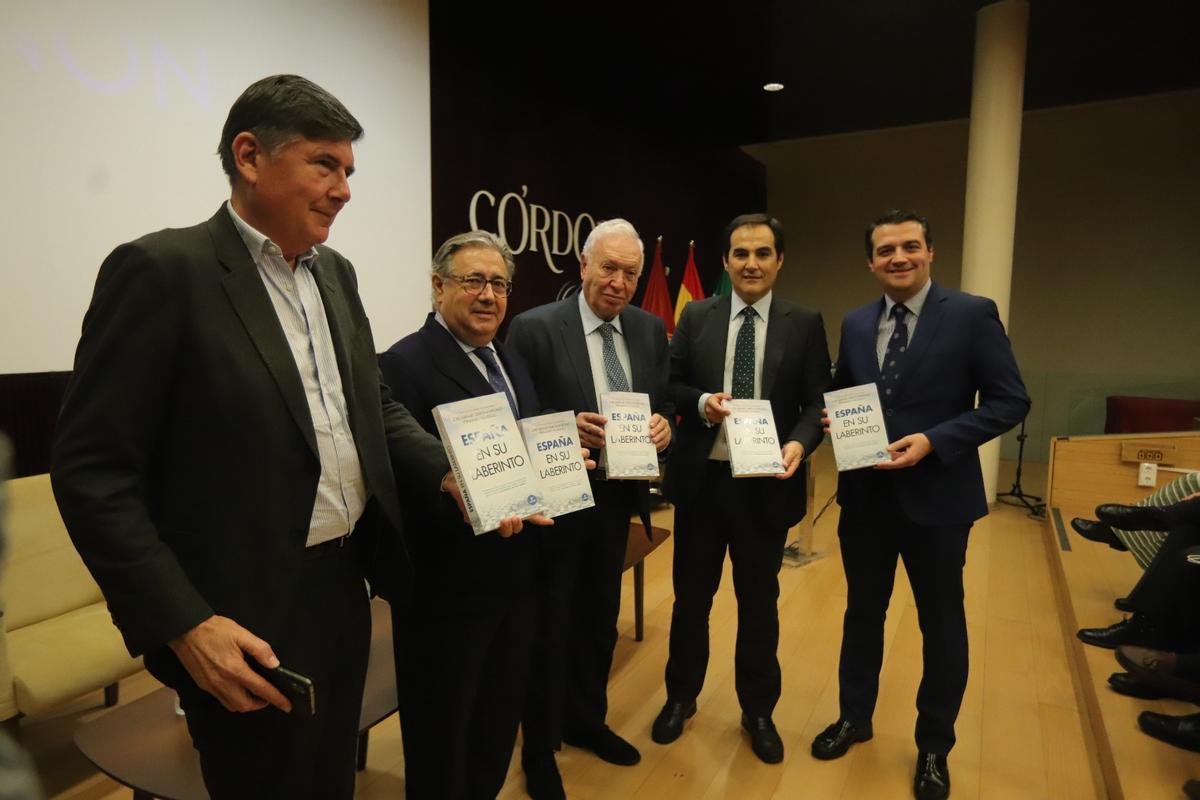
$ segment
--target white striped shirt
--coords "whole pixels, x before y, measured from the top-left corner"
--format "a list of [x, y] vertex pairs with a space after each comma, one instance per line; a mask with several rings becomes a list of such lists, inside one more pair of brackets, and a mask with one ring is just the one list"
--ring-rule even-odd
[[348, 418], [341, 380], [325, 309], [310, 266], [317, 255], [315, 247], [297, 258], [295, 271], [289, 267], [279, 247], [240, 218], [227, 201], [227, 208], [257, 267], [293, 356], [303, 386], [317, 444], [321, 470], [306, 545], [312, 546], [350, 533], [361, 516], [367, 499], [367, 491]]

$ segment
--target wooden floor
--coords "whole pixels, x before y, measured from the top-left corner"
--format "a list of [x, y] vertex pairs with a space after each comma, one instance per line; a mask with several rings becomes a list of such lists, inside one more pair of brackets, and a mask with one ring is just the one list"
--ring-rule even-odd
[[[678, 742], [664, 747], [650, 741], [649, 727], [665, 699], [663, 680], [671, 606], [671, 541], [648, 557], [646, 573], [646, 638], [640, 644], [633, 640], [631, 572], [626, 574], [618, 643], [610, 685], [610, 725], [642, 750], [642, 763], [632, 768], [613, 767], [568, 746], [558, 758], [569, 798], [646, 798], [650, 800], [724, 798], [910, 798], [914, 759], [915, 694], [921, 671], [921, 641], [910, 589], [900, 569], [885, 634], [886, 647], [874, 738], [833, 763], [814, 760], [809, 753], [810, 740], [837, 716], [837, 662], [846, 592], [835, 537], [838, 508], [834, 503], [815, 526], [815, 547], [823, 556], [804, 566], [782, 570], [780, 603], [783, 694], [774, 718], [786, 745], [785, 762], [771, 767], [756, 760], [740, 727], [732, 670], [736, 611], [728, 569], [712, 611], [711, 663], [697, 713]], [[965, 580], [972, 669], [950, 762], [954, 798], [1096, 798], [1105, 796], [1088, 752], [1068, 660], [1067, 640], [1060, 624], [1041, 523], [1027, 518], [1023, 510], [1000, 505], [971, 534]], [[80, 722], [99, 712], [84, 702], [51, 719], [26, 722], [22, 738], [33, 753], [50, 797], [76, 800], [129, 797], [129, 792], [93, 770], [73, 749], [69, 736]], [[403, 795], [403, 763], [396, 717], [373, 729], [367, 770], [360, 775], [358, 797], [395, 800]], [[827, 447], [817, 452], [817, 507], [822, 506], [835, 487]], [[525, 797], [521, 772], [515, 761], [501, 798]], [[125, 699], [154, 689], [154, 681], [143, 674], [122, 684]], [[1035, 465], [1023, 484], [1038, 492], [1044, 471]], [[1011, 486], [1011, 465], [1002, 465], [1000, 487]], [[656, 524], [670, 526], [670, 511], [658, 513]]]

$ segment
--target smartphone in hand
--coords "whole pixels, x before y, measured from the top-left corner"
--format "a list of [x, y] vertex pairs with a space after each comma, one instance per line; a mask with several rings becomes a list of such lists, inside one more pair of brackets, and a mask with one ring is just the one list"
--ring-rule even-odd
[[269, 669], [252, 657], [247, 657], [247, 662], [255, 672], [262, 676], [286, 697], [292, 703], [292, 713], [307, 716], [314, 716], [316, 711], [315, 689], [312, 679], [281, 666]]

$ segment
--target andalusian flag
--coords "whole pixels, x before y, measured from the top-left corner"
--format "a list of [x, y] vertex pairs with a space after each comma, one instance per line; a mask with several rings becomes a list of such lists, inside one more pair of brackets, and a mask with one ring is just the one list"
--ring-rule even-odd
[[675, 320], [672, 316], [665, 270], [662, 259], [662, 236], [657, 239], [654, 257], [641, 307], [645, 310], [663, 319], [668, 338], [672, 335], [675, 325]]
[[674, 320], [677, 325], [687, 303], [693, 300], [704, 299], [705, 295], [698, 274], [694, 258], [694, 241], [690, 241], [689, 246], [689, 254], [682, 281], [678, 294], [675, 309]]
[[732, 287], [730, 278], [728, 272], [723, 270], [720, 276], [719, 282], [713, 293], [715, 296], [732, 294]]

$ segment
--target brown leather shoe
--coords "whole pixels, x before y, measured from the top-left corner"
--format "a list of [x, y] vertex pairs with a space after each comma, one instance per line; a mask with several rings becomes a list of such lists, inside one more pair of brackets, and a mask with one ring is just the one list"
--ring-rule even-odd
[[1122, 645], [1117, 648], [1116, 659], [1138, 683], [1160, 689], [1163, 694], [1190, 702], [1200, 704], [1200, 683], [1193, 679], [1197, 676], [1181, 673], [1178, 667], [1177, 654], [1170, 652], [1130, 645]]

